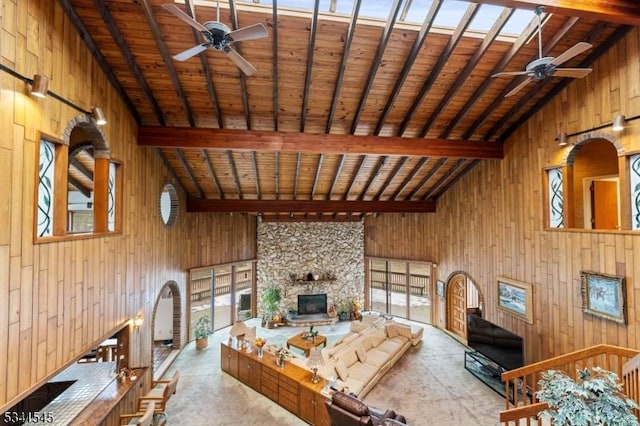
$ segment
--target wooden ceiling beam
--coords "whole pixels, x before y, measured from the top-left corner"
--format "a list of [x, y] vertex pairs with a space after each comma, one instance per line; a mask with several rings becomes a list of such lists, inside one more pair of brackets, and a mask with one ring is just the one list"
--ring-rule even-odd
[[314, 60], [315, 46], [317, 31], [319, 8], [320, 0], [315, 0], [315, 3], [310, 26], [309, 43], [307, 51], [307, 57], [303, 95], [301, 111], [300, 132], [304, 132], [305, 128], [307, 112], [307, 106], [309, 101], [309, 97], [313, 64]]
[[405, 132], [411, 121], [428, 93], [439, 77], [442, 70], [454, 51], [465, 32], [479, 9], [478, 4], [470, 3], [445, 48], [441, 53], [437, 62], [431, 70], [428, 76], [402, 122], [399, 127], [397, 135], [400, 136]]
[[357, 20], [361, 3], [362, 0], [355, 0], [352, 11], [341, 61], [332, 99], [332, 103], [329, 111], [326, 126], [326, 133], [330, 133], [331, 131], [332, 124], [336, 109], [339, 102], [339, 97], [346, 67], [351, 49], [352, 42], [355, 32]]
[[245, 152], [254, 151], [324, 154], [395, 155], [459, 158], [503, 159], [503, 144], [492, 142], [479, 142], [460, 140], [345, 135], [327, 134], [311, 134], [202, 128], [152, 127], [143, 126], [138, 129], [138, 146], [190, 149], [198, 149], [231, 150]]
[[[252, 126], [251, 113], [249, 105], [246, 75], [239, 68], [238, 70], [239, 80], [241, 88], [241, 96], [247, 129], [251, 130]], [[236, 8], [234, 0], [230, 0], [229, 3], [231, 23], [232, 23], [232, 30], [239, 30], [239, 26]], [[237, 43], [233, 45], [233, 49], [241, 56], [243, 56], [241, 45], [241, 43]]]
[[416, 213], [435, 212], [435, 202], [431, 201], [372, 201], [350, 200], [234, 200], [193, 199], [195, 198], [188, 198], [186, 204], [187, 212], [225, 212], [229, 213], [236, 212], [252, 213], [256, 214], [265, 213], [292, 212], [294, 216], [298, 213], [308, 213], [312, 214], [337, 212], [352, 213]]
[[[476, 89], [472, 96], [468, 100], [458, 111], [455, 116], [448, 124], [444, 130], [440, 135], [441, 139], [449, 136], [454, 129], [459, 125], [461, 121], [486, 92], [487, 88], [496, 80], [488, 77], [499, 72], [503, 71], [508, 64], [520, 51], [526, 44], [527, 40], [534, 35], [538, 28], [538, 23], [537, 18], [531, 20], [528, 25], [511, 47], [503, 56], [483, 81]], [[547, 14], [544, 14], [540, 17], [544, 20]]]
[[201, 155], [207, 167], [210, 177], [214, 184], [219, 195], [221, 199], [225, 199], [225, 195], [222, 189], [210, 159], [209, 159], [207, 150], [201, 150]]
[[138, 4], [141, 6], [159, 52], [164, 62], [169, 77], [172, 83], [184, 112], [185, 113], [190, 126], [195, 127], [195, 123], [192, 111], [186, 98], [186, 96], [180, 81], [172, 58], [168, 51], [167, 47], [157, 21], [148, 0], [139, 0]]
[[379, 135], [383, 127], [407, 78], [413, 67], [415, 61], [420, 53], [432, 27], [434, 19], [440, 9], [442, 4], [442, 0], [435, 0], [431, 5], [430, 9], [426, 16], [422, 26], [406, 59], [399, 77], [396, 81], [383, 110], [379, 118], [374, 131], [374, 135]]
[[197, 197], [204, 197], [204, 192], [198, 182], [193, 173], [191, 168], [188, 163], [184, 155], [180, 149], [175, 149], [175, 153], [178, 160], [186, 173], [188, 178], [191, 182], [198, 192]]
[[389, 17], [380, 38], [373, 63], [369, 68], [369, 72], [365, 88], [363, 92], [360, 96], [359, 104], [354, 115], [350, 132], [351, 134], [355, 134], [363, 111], [372, 88], [378, 71], [379, 69], [394, 26], [401, 8], [402, 0], [395, 0], [391, 8]]
[[272, 5], [272, 75], [272, 94], [273, 116], [273, 129], [277, 132], [279, 129], [279, 92], [278, 85], [279, 79], [278, 48], [278, 9], [277, 0], [273, 0]]
[[447, 92], [431, 115], [426, 121], [421, 131], [421, 136], [426, 136], [428, 132], [437, 119], [460, 88], [464, 86], [472, 72], [475, 70], [478, 63], [487, 51], [515, 11], [514, 9], [505, 8], [492, 27], [486, 34], [481, 45], [476, 50], [473, 55], [469, 60], [463, 71], [458, 75], [455, 81], [449, 88]]
[[[221, 110], [213, 81], [213, 77], [206, 52], [205, 50], [198, 55], [200, 60], [203, 73], [203, 77], [206, 83], [208, 92], [211, 99], [219, 129], [223, 127], [223, 120]], [[195, 13], [194, 0], [185, 0], [186, 13], [197, 21]], [[201, 44], [201, 33], [193, 27], [191, 27], [195, 44]]]
[[502, 6], [523, 9], [534, 9], [538, 6], [543, 6], [546, 12], [569, 16], [574, 16], [594, 20], [598, 20], [635, 26], [640, 25], [640, 3], [636, 0], [618, 0], [596, 1], [572, 0], [475, 0], [476, 3], [497, 5]]
[[114, 72], [109, 65], [105, 57], [98, 47], [95, 41], [91, 36], [91, 33], [84, 24], [72, 5], [70, 0], [57, 0], [66, 15], [76, 30], [78, 34], [92, 55], [111, 84], [125, 104], [127, 109], [138, 125], [142, 124], [141, 118], [132, 100], [124, 89]]

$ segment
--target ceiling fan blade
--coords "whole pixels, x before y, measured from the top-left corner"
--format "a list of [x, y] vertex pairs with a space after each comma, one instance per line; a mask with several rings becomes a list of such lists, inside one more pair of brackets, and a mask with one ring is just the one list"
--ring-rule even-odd
[[161, 6], [166, 10], [175, 16], [182, 20], [196, 29], [200, 31], [208, 32], [208, 30], [201, 24], [196, 21], [191, 17], [179, 8], [174, 4], [162, 4]]
[[528, 71], [515, 71], [511, 72], [500, 72], [492, 75], [491, 77], [511, 76], [527, 75], [528, 73]]
[[584, 42], [580, 42], [575, 45], [554, 59], [550, 64], [554, 66], [557, 66], [567, 61], [589, 49], [593, 47], [591, 44]]
[[509, 97], [514, 95], [527, 85], [527, 84], [533, 80], [533, 78], [532, 77], [528, 77], [519, 84], [513, 89], [505, 95], [505, 97]]
[[209, 45], [209, 43], [202, 43], [173, 56], [174, 59], [178, 61], [184, 61], [207, 49]]
[[253, 25], [238, 29], [239, 30], [232, 31], [226, 34], [226, 38], [230, 39], [233, 42], [249, 40], [258, 39], [263, 38], [269, 36], [266, 29], [263, 24], [258, 23]]
[[553, 73], [554, 76], [559, 77], [582, 78], [592, 72], [592, 68], [556, 68]]
[[236, 51], [229, 47], [225, 47], [224, 51], [227, 55], [245, 75], [250, 76], [254, 75], [256, 73], [256, 69], [244, 58]]

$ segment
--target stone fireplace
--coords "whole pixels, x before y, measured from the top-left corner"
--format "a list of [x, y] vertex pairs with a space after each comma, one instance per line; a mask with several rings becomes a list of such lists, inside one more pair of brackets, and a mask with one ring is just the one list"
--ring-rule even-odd
[[[259, 222], [257, 229], [257, 284], [258, 300], [263, 288], [274, 284], [280, 286], [282, 298], [281, 311], [284, 315], [290, 309], [297, 309], [298, 295], [327, 294], [327, 305], [350, 304], [354, 299], [362, 303], [364, 298], [364, 225], [360, 222], [329, 222], [293, 223]], [[316, 276], [317, 280], [306, 280], [310, 276]]]

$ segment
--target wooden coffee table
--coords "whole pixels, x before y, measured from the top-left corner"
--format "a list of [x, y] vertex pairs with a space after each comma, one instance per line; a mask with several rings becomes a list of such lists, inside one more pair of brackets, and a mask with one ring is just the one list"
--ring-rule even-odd
[[302, 337], [308, 333], [306, 332], [300, 332], [287, 340], [286, 344], [288, 349], [292, 346], [299, 349], [303, 350], [306, 357], [308, 357], [310, 353], [311, 348], [316, 347], [323, 345], [326, 347], [326, 337], [319, 335], [316, 336], [315, 339], [306, 339]]

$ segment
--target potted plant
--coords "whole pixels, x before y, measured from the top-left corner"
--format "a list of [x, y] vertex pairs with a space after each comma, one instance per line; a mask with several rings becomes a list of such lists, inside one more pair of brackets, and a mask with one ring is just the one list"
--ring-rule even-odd
[[552, 424], [563, 425], [624, 425], [628, 426], [639, 425], [638, 421], [633, 412], [639, 405], [621, 392], [623, 388], [616, 374], [598, 367], [590, 369], [578, 370], [579, 382], [575, 381], [563, 372], [554, 370], [549, 370], [543, 373], [542, 378], [539, 382], [540, 390], [535, 393], [539, 400], [546, 403], [550, 407], [540, 413], [540, 418], [552, 420]]
[[263, 307], [265, 314], [264, 319], [266, 323], [266, 328], [273, 328], [273, 317], [278, 308], [278, 306], [281, 300], [281, 292], [279, 286], [273, 285], [264, 289], [260, 297]]
[[212, 334], [212, 331], [210, 327], [210, 319], [208, 315], [202, 315], [197, 321], [194, 328], [194, 334], [196, 341], [196, 349], [205, 349], [208, 345], [208, 336]]
[[341, 301], [339, 305], [338, 315], [340, 321], [344, 321], [349, 319], [349, 312], [350, 306], [349, 302], [345, 301]]

